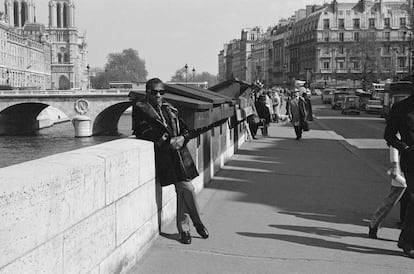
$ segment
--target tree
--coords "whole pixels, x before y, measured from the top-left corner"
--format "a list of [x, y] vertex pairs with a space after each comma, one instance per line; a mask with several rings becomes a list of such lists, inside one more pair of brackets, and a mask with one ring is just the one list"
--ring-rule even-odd
[[361, 33], [361, 37], [350, 48], [350, 61], [354, 63], [359, 65], [359, 68], [354, 66], [354, 69], [361, 69], [361, 77], [362, 83], [364, 90], [371, 82], [376, 82], [379, 76], [383, 74], [383, 61], [381, 57], [380, 46], [381, 45], [376, 39], [376, 32], [366, 31]]
[[208, 86], [212, 86], [216, 84], [217, 84], [217, 76], [213, 75], [208, 72], [203, 72], [199, 74], [195, 72], [191, 71], [188, 71], [186, 76], [186, 68], [182, 68], [177, 70], [173, 76], [171, 77], [171, 81], [174, 82], [187, 82], [185, 81], [192, 82], [208, 82]]
[[109, 88], [109, 82], [118, 81], [123, 81], [128, 82], [137, 83], [141, 81], [146, 81], [148, 73], [145, 67], [145, 61], [139, 57], [138, 51], [130, 48], [124, 50], [120, 53], [113, 53], [109, 54], [107, 58], [108, 62], [105, 66], [105, 71], [97, 74], [97, 75], [91, 78], [91, 83], [94, 88]]

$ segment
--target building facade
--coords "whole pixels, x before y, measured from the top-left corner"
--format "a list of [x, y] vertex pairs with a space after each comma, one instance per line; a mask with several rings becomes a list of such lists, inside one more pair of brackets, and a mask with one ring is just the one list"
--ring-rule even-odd
[[[257, 68], [263, 69], [262, 74], [263, 81], [268, 87], [286, 85], [296, 80], [302, 80], [324, 86], [330, 85], [363, 86], [373, 82], [379, 82], [388, 79], [401, 79], [413, 73], [412, 53], [414, 48], [414, 36], [412, 32], [413, 0], [388, 2], [381, 0], [360, 0], [353, 3], [340, 3], [334, 0], [330, 3], [322, 6], [310, 5], [298, 11], [291, 18], [282, 21], [270, 31], [270, 36], [266, 34], [261, 36], [259, 40], [254, 43], [251, 55], [254, 63], [250, 72], [253, 80], [257, 78], [258, 73]], [[262, 58], [265, 62], [261, 63]]]
[[14, 27], [10, 28], [10, 23], [2, 16], [0, 20], [0, 85], [10, 86], [20, 88], [26, 88], [45, 89], [50, 88], [51, 80], [50, 43], [47, 43], [43, 35], [45, 32], [45, 27], [40, 24], [26, 22], [25, 27], [16, 31]]
[[57, 1], [53, 0], [49, 2], [49, 25], [47, 29], [43, 24], [36, 22], [35, 7], [35, 0], [5, 0], [4, 5], [5, 10], [1, 17], [0, 24], [0, 84], [9, 85], [15, 88], [60, 89], [84, 89], [88, 88], [87, 47], [85, 37], [80, 36], [75, 25], [75, 6], [73, 0], [63, 0]]
[[88, 73], [87, 48], [86, 37], [80, 36], [77, 28], [75, 24], [75, 5], [73, 0], [51, 0], [49, 3], [49, 23], [48, 32], [51, 45], [51, 57], [52, 89], [88, 89]]

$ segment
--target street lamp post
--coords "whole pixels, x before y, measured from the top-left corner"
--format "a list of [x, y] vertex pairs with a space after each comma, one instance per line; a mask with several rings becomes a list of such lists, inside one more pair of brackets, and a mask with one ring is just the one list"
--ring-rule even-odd
[[87, 78], [88, 76], [87, 81], [87, 89], [90, 90], [90, 68], [89, 63], [86, 68], [87, 68], [88, 75]]
[[192, 73], [192, 81], [195, 82], [195, 73], [196, 71], [194, 67], [193, 66]]
[[186, 63], [184, 67], [185, 69], [185, 81], [187, 84], [188, 78], [188, 66]]

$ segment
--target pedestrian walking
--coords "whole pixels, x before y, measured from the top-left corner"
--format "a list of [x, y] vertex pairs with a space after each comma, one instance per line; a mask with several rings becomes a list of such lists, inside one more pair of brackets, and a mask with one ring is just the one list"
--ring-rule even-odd
[[289, 117], [293, 125], [295, 132], [296, 136], [296, 140], [300, 140], [302, 137], [302, 133], [304, 128], [306, 124], [305, 120], [306, 118], [306, 110], [305, 103], [304, 99], [300, 96], [298, 88], [297, 90], [296, 88], [293, 94], [293, 98], [289, 100]]
[[[394, 104], [389, 115], [386, 128], [384, 133], [384, 137], [388, 144], [399, 150], [400, 156], [400, 166], [406, 180], [407, 187], [406, 191], [409, 195], [409, 200], [405, 215], [401, 233], [399, 237], [398, 247], [403, 249], [404, 253], [414, 259], [414, 91], [413, 89], [411, 96], [406, 99]], [[400, 137], [396, 136], [399, 132]]]
[[273, 95], [273, 104], [274, 116], [273, 118], [276, 123], [280, 123], [279, 122], [281, 118], [280, 111], [281, 103], [281, 99], [278, 93], [278, 91], [275, 91]]
[[198, 131], [190, 131], [184, 123], [179, 117], [178, 110], [168, 103], [164, 102], [162, 96], [165, 92], [163, 82], [157, 78], [153, 78], [146, 83], [146, 96], [144, 100], [134, 103], [132, 116], [133, 122], [133, 134], [139, 139], [148, 140], [154, 142], [156, 175], [157, 181], [163, 186], [174, 184], [177, 196], [177, 214], [176, 218], [177, 228], [180, 235], [180, 241], [185, 244], [191, 244], [191, 239], [189, 221], [190, 217], [197, 231], [202, 238], [208, 238], [209, 234], [201, 220], [194, 187], [190, 181], [199, 175], [189, 151], [186, 146], [189, 140], [198, 136]]
[[401, 173], [399, 162], [399, 154], [398, 150], [393, 147], [390, 147], [390, 157], [391, 167], [388, 173], [392, 177], [390, 190], [387, 196], [382, 203], [377, 209], [374, 213], [370, 222], [369, 227], [368, 237], [370, 238], [377, 239], [377, 232], [383, 221], [389, 213], [393, 207], [397, 204], [400, 199], [405, 191], [406, 187], [407, 187], [405, 179]]
[[307, 116], [306, 119], [308, 121], [313, 121], [313, 115], [312, 104], [311, 100], [306, 92], [305, 91], [302, 95], [302, 96], [304, 99], [306, 104], [305, 104]]
[[259, 128], [260, 128], [262, 132], [262, 136], [268, 136], [268, 128], [269, 124], [271, 121], [271, 116], [269, 108], [266, 103], [266, 94], [261, 94], [263, 95], [260, 95], [258, 100], [256, 104], [256, 110], [260, 120]]

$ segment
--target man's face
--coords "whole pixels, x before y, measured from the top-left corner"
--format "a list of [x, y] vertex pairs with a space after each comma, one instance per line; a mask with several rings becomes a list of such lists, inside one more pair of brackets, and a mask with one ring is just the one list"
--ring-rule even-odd
[[151, 90], [147, 90], [146, 92], [148, 100], [151, 104], [156, 105], [161, 105], [162, 103], [162, 95], [165, 93], [164, 86], [162, 83], [157, 83], [159, 84], [155, 84], [153, 88]]

